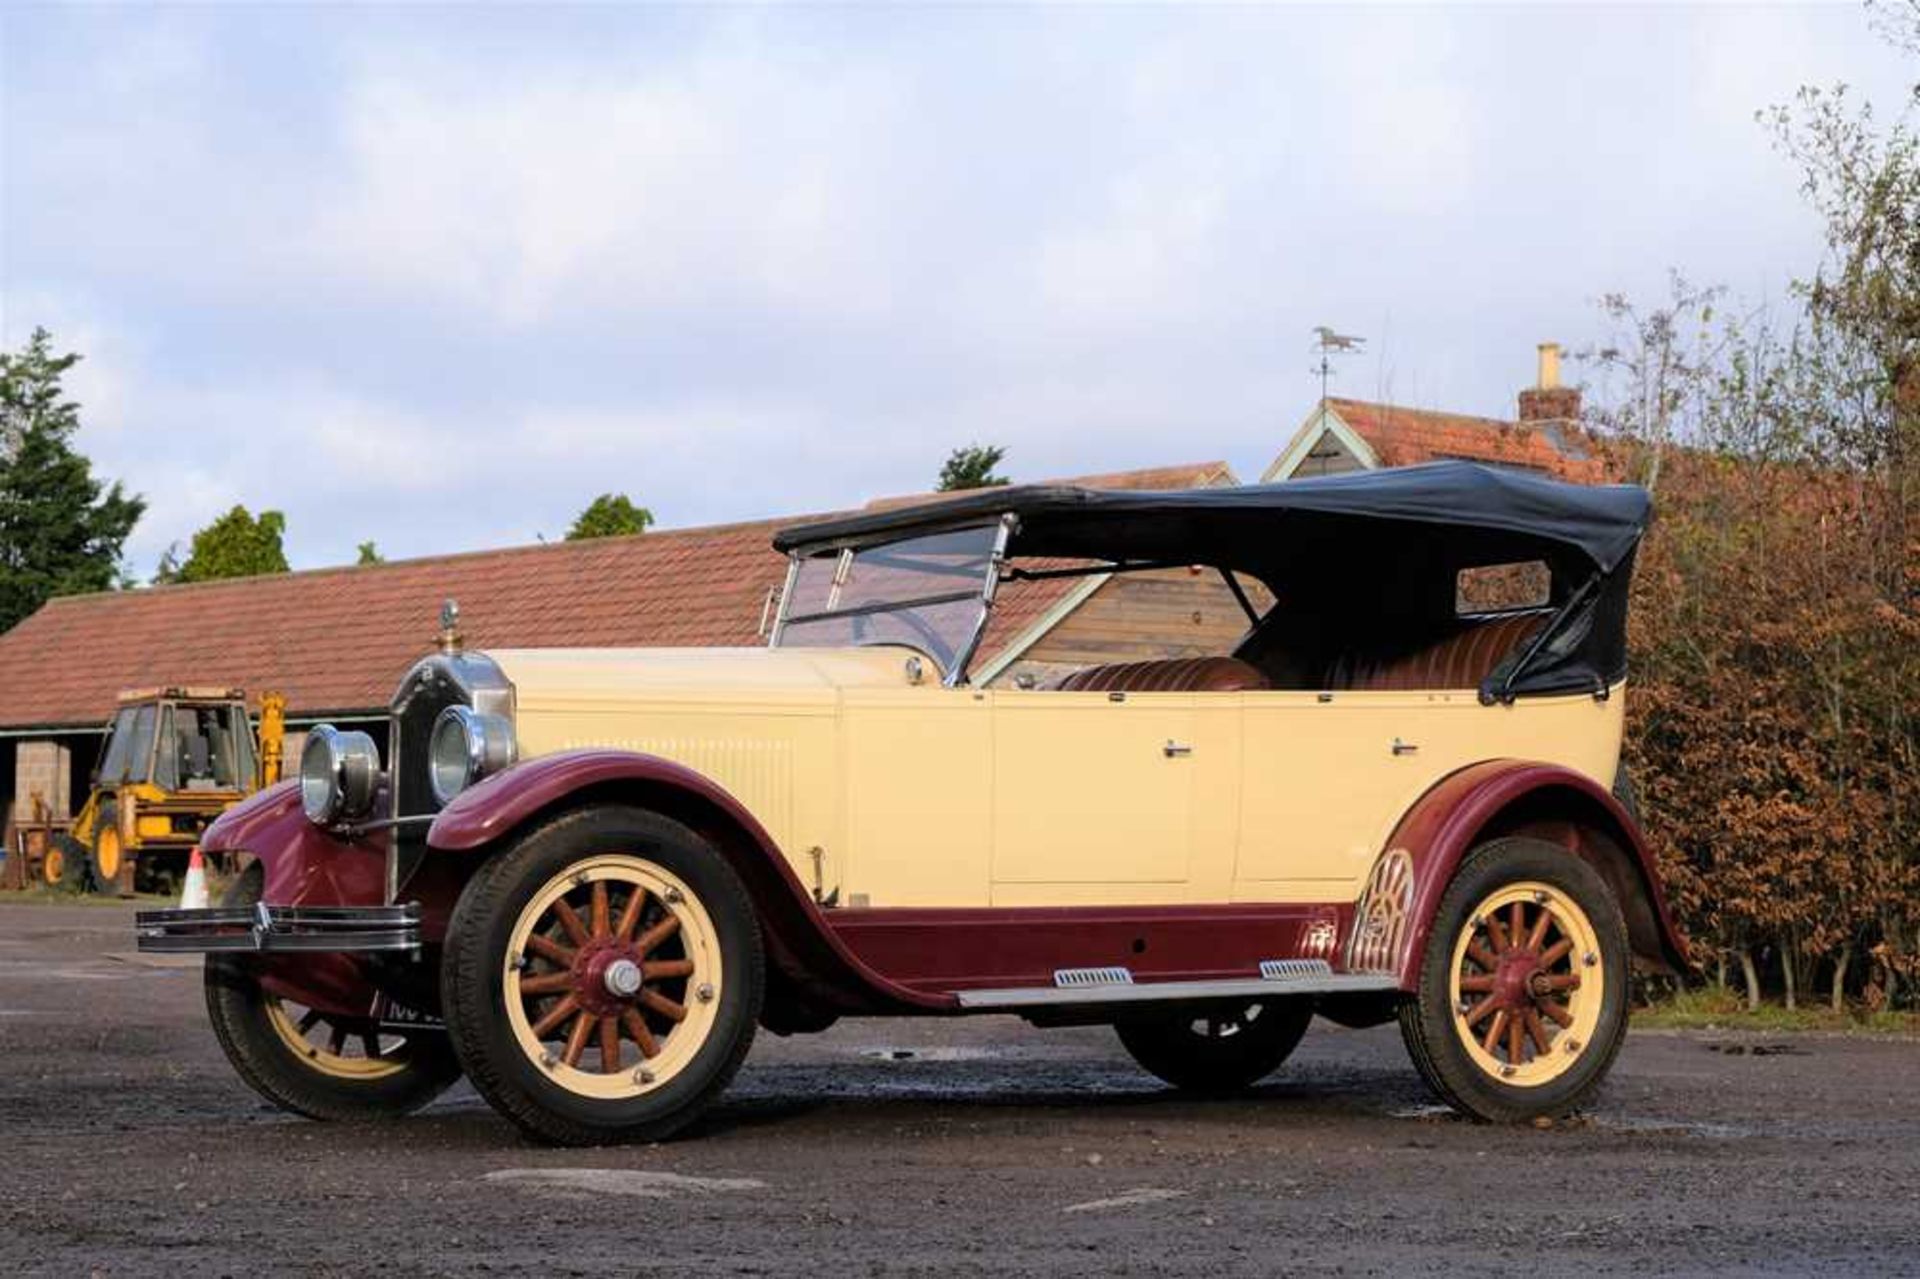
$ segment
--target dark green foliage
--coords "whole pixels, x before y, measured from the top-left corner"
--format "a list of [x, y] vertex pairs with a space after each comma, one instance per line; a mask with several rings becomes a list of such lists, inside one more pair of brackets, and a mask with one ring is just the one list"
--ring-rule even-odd
[[289, 567], [282, 544], [286, 517], [279, 511], [262, 511], [257, 519], [242, 505], [238, 505], [193, 536], [191, 553], [174, 580], [184, 583], [287, 572]]
[[654, 515], [646, 508], [636, 506], [625, 494], [602, 494], [583, 511], [567, 534], [567, 541], [602, 537], [635, 535], [641, 533], [654, 522]]
[[64, 396], [61, 378], [81, 358], [75, 354], [54, 354], [48, 332], [37, 328], [20, 353], [0, 353], [0, 631], [8, 630], [54, 596], [107, 590], [118, 584], [121, 549], [146, 506], [139, 497], [124, 493], [119, 482], [106, 487], [93, 477], [90, 462], [71, 447], [79, 422], [79, 406]]
[[1003, 486], [1009, 483], [1007, 478], [993, 472], [1006, 455], [1006, 449], [1001, 446], [983, 446], [978, 444], [955, 449], [942, 466], [937, 485], [937, 491], [946, 492]]

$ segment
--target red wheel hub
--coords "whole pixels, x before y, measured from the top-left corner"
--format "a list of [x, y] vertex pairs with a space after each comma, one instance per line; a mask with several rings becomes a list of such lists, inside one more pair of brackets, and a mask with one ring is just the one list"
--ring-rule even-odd
[[618, 1017], [623, 1010], [634, 1006], [634, 997], [618, 997], [608, 988], [607, 971], [617, 962], [624, 960], [639, 965], [642, 954], [630, 943], [613, 938], [595, 939], [579, 949], [571, 969], [574, 979], [573, 994], [582, 1008], [597, 1017]]
[[1495, 975], [1494, 993], [1498, 1000], [1498, 1007], [1518, 1012], [1531, 1005], [1535, 994], [1534, 980], [1543, 974], [1538, 965], [1538, 955], [1530, 950], [1509, 949], [1500, 956], [1500, 963]]

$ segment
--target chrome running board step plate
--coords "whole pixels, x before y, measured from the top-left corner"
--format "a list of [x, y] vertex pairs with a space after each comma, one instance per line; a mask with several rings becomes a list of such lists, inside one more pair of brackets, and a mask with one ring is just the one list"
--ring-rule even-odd
[[1255, 999], [1274, 996], [1388, 992], [1397, 989], [1396, 980], [1386, 975], [1334, 973], [1323, 961], [1269, 961], [1261, 966], [1264, 973], [1273, 964], [1274, 976], [1193, 981], [1134, 983], [1131, 978], [1103, 983], [968, 990], [955, 993], [961, 1007], [967, 1009], [1012, 1009], [1041, 1006], [1128, 1004], [1234, 998]]

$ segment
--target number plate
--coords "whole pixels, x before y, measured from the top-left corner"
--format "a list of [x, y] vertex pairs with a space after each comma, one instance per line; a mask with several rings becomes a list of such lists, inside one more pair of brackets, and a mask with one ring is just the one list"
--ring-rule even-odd
[[373, 1012], [375, 1021], [381, 1029], [399, 1032], [427, 1030], [445, 1031], [444, 1020], [400, 1002], [385, 994], [377, 996]]

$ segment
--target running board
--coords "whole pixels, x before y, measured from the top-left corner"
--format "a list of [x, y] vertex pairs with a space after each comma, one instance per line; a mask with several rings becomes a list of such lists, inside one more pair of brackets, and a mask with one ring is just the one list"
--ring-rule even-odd
[[1054, 1006], [1114, 1005], [1221, 999], [1254, 999], [1277, 996], [1389, 992], [1399, 989], [1394, 977], [1377, 974], [1335, 973], [1324, 960], [1263, 961], [1261, 977], [1136, 983], [1127, 969], [1098, 970], [1105, 980], [1091, 981], [1080, 975], [1091, 970], [1063, 970], [1055, 975], [1055, 986], [982, 989], [955, 992], [961, 1007], [972, 1011]]

